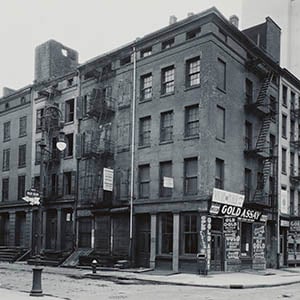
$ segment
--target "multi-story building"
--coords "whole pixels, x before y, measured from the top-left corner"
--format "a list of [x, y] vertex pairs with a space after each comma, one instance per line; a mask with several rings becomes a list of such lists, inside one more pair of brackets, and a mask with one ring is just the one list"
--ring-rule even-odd
[[[46, 255], [62, 253], [76, 248], [65, 264], [88, 263], [96, 257], [101, 265], [130, 260], [137, 266], [165, 268], [177, 271], [198, 269], [197, 256], [205, 257], [209, 270], [239, 270], [243, 268], [262, 268], [275, 265], [280, 255], [279, 243], [281, 231], [287, 245], [288, 232], [279, 226], [280, 215], [277, 194], [285, 195], [277, 179], [282, 181], [283, 147], [289, 148], [289, 140], [279, 139], [284, 121], [280, 114], [286, 113], [286, 126], [296, 116], [278, 102], [281, 81], [298, 96], [298, 81], [287, 71], [279, 68], [280, 28], [269, 18], [262, 24], [240, 32], [236, 16], [228, 21], [217, 9], [213, 8], [177, 22], [172, 16], [170, 25], [124, 46], [77, 66], [77, 53], [52, 40], [36, 49], [36, 76], [31, 95], [31, 133], [30, 179], [39, 187], [40, 163], [39, 144], [44, 134], [47, 152], [44, 168], [43, 230], [42, 247]], [[54, 146], [59, 136], [59, 129], [64, 130], [67, 147], [63, 154], [57, 154]], [[46, 112], [52, 105], [62, 110], [63, 128], [55, 114], [49, 119]], [[257, 46], [256, 39], [259, 33], [262, 41]], [[287, 150], [285, 164], [289, 161]]]
[[[30, 85], [16, 91], [6, 88], [4, 90], [3, 96], [0, 100], [0, 138], [1, 142], [0, 151], [0, 162], [1, 166], [0, 170], [1, 178], [0, 182], [1, 190], [0, 213], [0, 240], [1, 254], [5, 258], [9, 259], [21, 254], [32, 247], [31, 222], [31, 207], [21, 198], [25, 196], [25, 192], [31, 185], [31, 144], [32, 134], [30, 129], [32, 122], [32, 101], [31, 97], [32, 86]], [[14, 248], [14, 251], [7, 251], [7, 248]]]

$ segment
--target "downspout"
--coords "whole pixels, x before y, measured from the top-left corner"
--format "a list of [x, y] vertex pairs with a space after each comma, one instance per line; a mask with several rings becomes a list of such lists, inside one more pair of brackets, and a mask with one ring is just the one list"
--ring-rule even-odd
[[[74, 212], [74, 229], [75, 243], [74, 247], [76, 251], [78, 249], [79, 239], [78, 233], [79, 231], [78, 229], [79, 225], [77, 215], [77, 210], [79, 198], [79, 166], [80, 158], [77, 154], [76, 163], [76, 191], [75, 195]], [[78, 88], [78, 93], [77, 97], [80, 97], [81, 95], [81, 76], [79, 68], [77, 71], [78, 81], [77, 90]], [[77, 134], [81, 133], [80, 132], [80, 122], [81, 122], [79, 118], [77, 118], [78, 122], [77, 127]]]
[[137, 47], [133, 46], [133, 80], [132, 101], [132, 106], [131, 139], [131, 152], [130, 185], [130, 218], [129, 239], [129, 259], [132, 265], [133, 255], [133, 212], [134, 190], [134, 168], [135, 146], [135, 121], [136, 99], [136, 48]]

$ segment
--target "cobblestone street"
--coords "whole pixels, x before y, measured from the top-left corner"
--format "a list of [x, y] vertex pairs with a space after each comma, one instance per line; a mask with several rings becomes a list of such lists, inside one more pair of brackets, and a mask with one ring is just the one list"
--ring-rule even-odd
[[[271, 288], [247, 289], [240, 290], [216, 288], [206, 288], [186, 286], [153, 284], [147, 284], [132, 280], [127, 281], [115, 279], [106, 280], [92, 279], [80, 279], [79, 273], [88, 271], [67, 269], [64, 273], [67, 275], [44, 272], [43, 275], [43, 290], [45, 295], [56, 297], [62, 299], [78, 300], [85, 299], [141, 299], [145, 300], [158, 298], [165, 299], [193, 299], [216, 300], [220, 299], [224, 300], [228, 299], [233, 300], [238, 299], [249, 300], [254, 298], [259, 299], [280, 299], [285, 298], [300, 299], [300, 284], [289, 285]], [[31, 291], [32, 279], [32, 274], [30, 270], [22, 270], [3, 268], [0, 271], [0, 288], [25, 292], [23, 297]], [[5, 299], [17, 299], [12, 298], [5, 296]], [[61, 269], [56, 270], [59, 273]], [[57, 269], [53, 268], [52, 271]]]

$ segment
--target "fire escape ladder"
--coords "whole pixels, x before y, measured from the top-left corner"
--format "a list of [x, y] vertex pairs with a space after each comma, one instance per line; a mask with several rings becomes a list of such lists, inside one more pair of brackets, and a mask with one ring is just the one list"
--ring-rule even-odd
[[262, 179], [261, 177], [262, 180], [258, 182], [256, 189], [254, 193], [253, 200], [251, 200], [255, 203], [264, 204], [264, 205], [268, 205], [269, 200], [268, 199], [268, 194], [265, 193], [264, 188], [266, 184], [269, 177], [272, 165], [272, 157], [269, 157], [263, 160]]
[[261, 86], [257, 97], [256, 104], [258, 106], [266, 106], [265, 100], [268, 92], [268, 89], [270, 85], [273, 76], [273, 72], [271, 71], [269, 71], [265, 77]]
[[265, 144], [267, 136], [268, 135], [271, 121], [271, 115], [266, 115], [263, 119], [262, 125], [260, 129], [258, 137], [256, 143], [256, 150], [259, 152], [263, 151], [265, 147]]

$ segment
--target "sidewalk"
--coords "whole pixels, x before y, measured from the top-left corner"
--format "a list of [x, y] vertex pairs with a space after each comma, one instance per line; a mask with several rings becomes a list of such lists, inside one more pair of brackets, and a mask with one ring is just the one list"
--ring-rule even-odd
[[[35, 297], [31, 297], [29, 294], [29, 293], [14, 291], [15, 290], [4, 289], [0, 288], [0, 293], [1, 299], [10, 300], [31, 300]], [[45, 296], [43, 296], [42, 299], [45, 300], [63, 300], [63, 299], [55, 297]]]
[[[286, 268], [278, 270], [274, 269], [270, 269], [259, 271], [248, 270], [236, 273], [223, 273], [225, 272], [207, 274], [207, 276], [194, 274], [179, 273], [175, 274], [170, 271], [165, 271], [145, 269], [110, 270], [98, 269], [96, 274], [92, 274], [91, 268], [82, 269], [76, 268], [44, 267], [43, 273], [59, 274], [75, 278], [88, 278], [106, 280], [124, 284], [159, 284], [178, 285], [223, 288], [257, 288], [270, 287], [300, 283], [300, 268]], [[22, 263], [16, 263], [12, 264], [0, 262], [0, 269], [6, 269], [31, 272], [32, 266]]]

